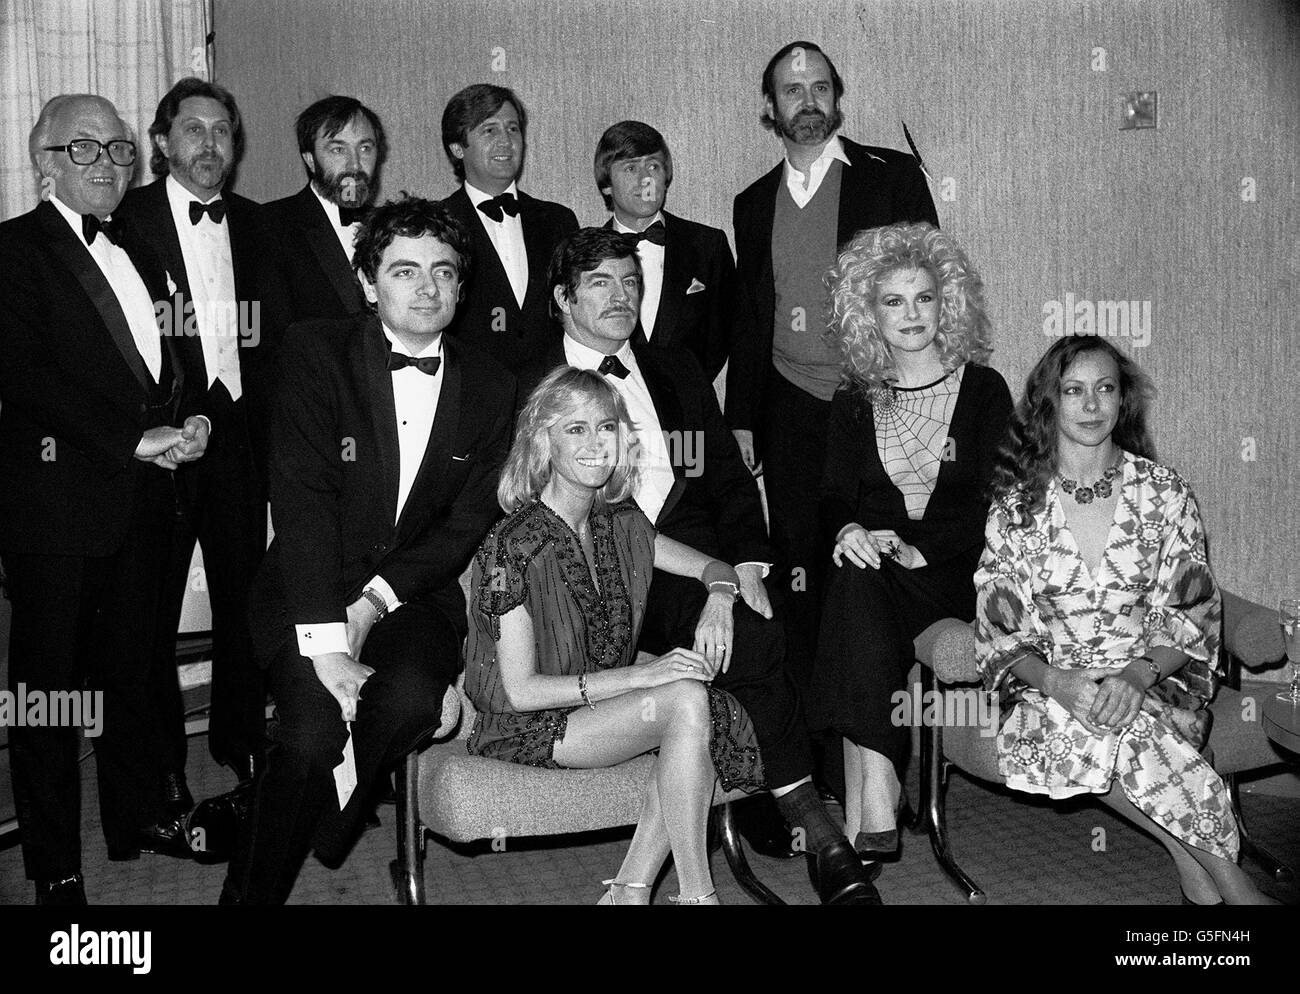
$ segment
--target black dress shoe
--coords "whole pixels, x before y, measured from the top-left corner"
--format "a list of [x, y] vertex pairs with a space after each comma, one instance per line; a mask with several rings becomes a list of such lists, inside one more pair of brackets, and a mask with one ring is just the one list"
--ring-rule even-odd
[[890, 831], [870, 833], [858, 832], [853, 847], [863, 861], [897, 862], [901, 856], [900, 833], [895, 829]]
[[194, 806], [194, 800], [189, 789], [183, 772], [164, 773], [162, 790], [165, 811], [169, 819], [182, 820]]
[[747, 845], [755, 852], [771, 858], [790, 859], [802, 855], [804, 850], [796, 847], [794, 836], [788, 828], [774, 800], [766, 793], [738, 804], [734, 807], [736, 826]]
[[39, 906], [62, 906], [67, 907], [87, 905], [82, 874], [76, 873], [71, 876], [60, 880], [37, 880], [35, 904]]
[[188, 860], [194, 857], [183, 823], [179, 820], [171, 820], [158, 823], [137, 831], [128, 844], [108, 847], [108, 857], [110, 861], [127, 861], [137, 859], [143, 853], [162, 855]]
[[879, 894], [871, 882], [872, 878], [864, 868], [856, 852], [846, 839], [841, 839], [814, 854], [808, 854], [810, 877], [823, 905], [883, 905]]

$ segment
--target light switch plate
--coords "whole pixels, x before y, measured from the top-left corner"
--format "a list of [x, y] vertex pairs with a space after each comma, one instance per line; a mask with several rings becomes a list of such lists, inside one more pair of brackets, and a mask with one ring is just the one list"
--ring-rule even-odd
[[1139, 91], [1126, 94], [1122, 97], [1121, 130], [1157, 128], [1158, 124], [1157, 105], [1157, 91]]

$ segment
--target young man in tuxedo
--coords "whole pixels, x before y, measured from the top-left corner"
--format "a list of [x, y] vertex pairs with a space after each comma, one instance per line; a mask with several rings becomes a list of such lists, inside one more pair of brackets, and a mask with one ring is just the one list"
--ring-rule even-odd
[[354, 241], [360, 222], [377, 195], [379, 173], [387, 154], [386, 134], [376, 113], [353, 97], [331, 95], [311, 104], [298, 116], [295, 127], [298, 149], [308, 176], [308, 184], [295, 195], [263, 205], [267, 224], [280, 235], [279, 263], [291, 321], [351, 316], [366, 313], [366, 301], [353, 270]]
[[205, 585], [211, 606], [213, 642], [209, 749], [216, 762], [230, 766], [243, 781], [265, 752], [265, 677], [253, 660], [247, 620], [247, 592], [266, 546], [264, 462], [270, 371], [262, 323], [263, 308], [277, 305], [265, 298], [263, 273], [271, 256], [258, 205], [225, 188], [245, 145], [242, 123], [234, 97], [221, 86], [191, 77], [180, 80], [161, 100], [149, 132], [153, 145], [150, 166], [158, 180], [128, 192], [120, 210], [125, 226], [158, 253], [175, 288], [168, 313], [181, 362], [202, 393], [201, 409], [214, 427], [204, 460], [177, 470], [175, 525], [160, 636], [157, 676], [160, 705], [169, 716], [167, 791], [179, 815], [193, 806], [184, 777], [186, 750], [183, 707], [176, 677], [175, 640], [196, 539], [203, 548]]
[[523, 168], [526, 146], [527, 115], [519, 98], [509, 88], [477, 83], [460, 91], [449, 100], [441, 120], [444, 147], [461, 187], [443, 203], [470, 233], [476, 268], [450, 333], [490, 353], [515, 373], [542, 354], [550, 340], [559, 336], [549, 317], [545, 283], [546, 269], [556, 244], [578, 227], [576, 217], [568, 207], [536, 199], [519, 190], [516, 182]]
[[674, 175], [671, 153], [661, 133], [645, 123], [630, 120], [617, 123], [605, 131], [597, 146], [594, 163], [596, 185], [612, 215], [606, 226], [636, 238], [642, 277], [639, 333], [654, 346], [683, 347], [695, 354], [711, 383], [726, 362], [730, 323], [734, 311], [735, 265], [725, 233], [667, 212], [663, 206]]
[[863, 228], [913, 221], [938, 222], [920, 165], [913, 157], [887, 148], [863, 146], [837, 135], [843, 119], [840, 104], [845, 85], [827, 56], [815, 44], [800, 41], [786, 45], [771, 58], [762, 77], [763, 125], [783, 142], [784, 161], [736, 196], [733, 215], [739, 284], [738, 310], [727, 375], [726, 414], [747, 465], [756, 470], [762, 465], [773, 541], [783, 562], [784, 586], [790, 591], [787, 630], [792, 668], [802, 690], [808, 687], [815, 653], [820, 583], [831, 549], [821, 547], [815, 510], [819, 500], [830, 401], [841, 380], [839, 353], [824, 341], [828, 294], [822, 278], [844, 244]]
[[626, 400], [640, 443], [642, 473], [634, 498], [660, 533], [734, 565], [740, 580], [739, 595], [708, 592], [698, 581], [654, 571], [640, 638], [640, 648], [658, 654], [678, 646], [699, 648], [695, 634], [702, 617], [732, 611], [734, 644], [713, 680], [740, 700], [753, 720], [771, 790], [787, 823], [798, 832], [812, 861], [818, 894], [823, 903], [881, 903], [851, 845], [825, 809], [811, 780], [812, 755], [796, 688], [786, 670], [784, 642], [764, 581], [770, 559], [757, 484], [743, 462], [719, 410], [713, 388], [691, 353], [677, 348], [656, 348], [634, 336], [639, 312], [641, 278], [634, 244], [609, 228], [584, 228], [564, 241], [554, 254], [547, 282], [565, 333], [520, 383], [531, 387], [549, 370], [563, 364], [600, 371]]
[[[190, 414], [197, 404], [169, 335], [161, 335], [153, 301], [167, 299], [163, 274], [144, 246], [133, 244], [113, 217], [132, 175], [137, 150], [113, 105], [102, 97], [81, 94], [56, 96], [44, 106], [29, 139], [31, 158], [42, 178], [42, 203], [30, 213], [0, 224], [0, 356], [0, 549], [12, 611], [8, 689], [33, 696], [102, 694], [101, 735], [94, 739], [101, 817], [110, 860], [128, 860], [150, 851], [185, 858], [191, 854], [183, 829], [165, 810], [156, 712], [149, 684], [173, 506], [173, 470], [204, 455], [210, 426], [204, 417]], [[10, 729], [11, 769], [27, 877], [35, 881], [37, 904], [85, 904], [80, 841], [80, 729], [31, 722]]]
[[356, 245], [356, 267], [374, 314], [342, 320], [305, 322], [289, 330], [280, 355], [281, 380], [273, 415], [270, 469], [271, 505], [276, 532], [250, 598], [257, 658], [267, 664], [279, 722], [247, 836], [226, 880], [222, 903], [284, 903], [309, 847], [330, 865], [346, 856], [377, 777], [439, 724], [443, 694], [456, 677], [468, 621], [459, 578], [499, 512], [494, 492], [510, 440], [515, 378], [491, 358], [443, 333], [455, 312], [469, 260], [468, 235], [443, 207], [428, 200], [404, 199], [378, 206], [363, 223]]

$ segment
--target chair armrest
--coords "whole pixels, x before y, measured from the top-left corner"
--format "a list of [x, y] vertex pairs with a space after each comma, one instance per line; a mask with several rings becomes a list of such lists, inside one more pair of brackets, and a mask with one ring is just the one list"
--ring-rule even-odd
[[1276, 611], [1221, 589], [1223, 612], [1223, 649], [1240, 660], [1248, 668], [1257, 669], [1280, 661], [1286, 654]]
[[923, 665], [931, 669], [938, 680], [944, 683], [964, 683], [977, 682], [981, 679], [975, 667], [974, 650], [974, 628], [969, 624], [953, 618], [947, 618], [933, 624], [923, 631], [914, 641], [915, 658]]

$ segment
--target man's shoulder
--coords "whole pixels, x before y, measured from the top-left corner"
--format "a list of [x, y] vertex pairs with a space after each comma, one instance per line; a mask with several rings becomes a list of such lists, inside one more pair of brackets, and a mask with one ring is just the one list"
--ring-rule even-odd
[[754, 199], [762, 196], [773, 189], [780, 179], [784, 160], [778, 162], [748, 185], [736, 196], [735, 202], [738, 209], [742, 204], [747, 204]]
[[707, 382], [703, 369], [697, 357], [687, 348], [676, 345], [658, 346], [638, 348], [635, 352], [638, 364], [671, 380], [679, 391], [698, 391], [704, 388], [712, 389]]
[[310, 206], [306, 199], [309, 195], [309, 187], [305, 187], [288, 196], [267, 202], [260, 205], [260, 209], [270, 215], [275, 215], [282, 219], [301, 217], [306, 207]]
[[517, 194], [521, 209], [528, 211], [538, 216], [566, 220], [571, 219], [576, 227], [577, 222], [576, 215], [572, 209], [562, 203], [543, 200], [532, 196], [521, 190]]
[[726, 241], [726, 235], [722, 230], [669, 212], [663, 211], [668, 226], [674, 229], [674, 237], [682, 237], [700, 245], [708, 245], [716, 242], [720, 239]]
[[453, 359], [462, 366], [463, 374], [477, 380], [476, 389], [487, 391], [493, 395], [504, 396], [508, 402], [512, 398], [516, 385], [516, 376], [511, 372], [491, 354], [466, 342], [462, 339], [444, 336], [444, 347], [453, 350]]
[[143, 211], [154, 210], [167, 205], [167, 198], [165, 186], [166, 176], [162, 176], [147, 184], [132, 188], [127, 190], [119, 206], [118, 210], [129, 215]]
[[0, 238], [16, 241], [30, 241], [37, 240], [40, 232], [37, 210], [33, 210], [0, 223]]
[[884, 168], [890, 170], [912, 170], [918, 168], [917, 160], [910, 154], [892, 148], [864, 145], [852, 141], [846, 138], [840, 138], [852, 168]]
[[281, 349], [285, 356], [292, 355], [306, 359], [316, 365], [343, 358], [349, 338], [361, 333], [369, 317], [365, 315], [342, 318], [313, 319], [294, 322], [286, 329]]

